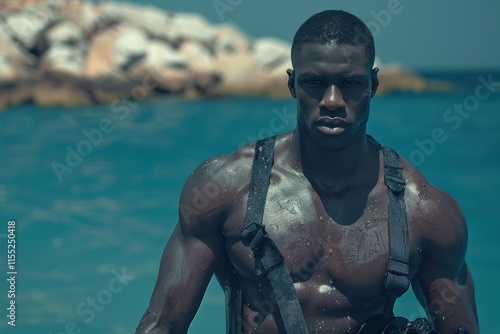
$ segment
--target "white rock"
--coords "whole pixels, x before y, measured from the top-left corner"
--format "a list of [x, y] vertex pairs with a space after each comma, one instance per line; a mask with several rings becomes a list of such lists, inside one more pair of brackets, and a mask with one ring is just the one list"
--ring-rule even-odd
[[146, 48], [147, 56], [128, 72], [128, 76], [135, 82], [139, 83], [144, 87], [164, 92], [168, 92], [174, 94], [184, 94], [185, 89], [190, 86], [193, 82], [197, 82], [200, 78], [200, 74], [193, 71], [189, 66], [186, 56], [176, 49], [167, 43], [159, 41], [150, 41]]
[[74, 45], [78, 43], [83, 40], [84, 34], [81, 28], [75, 24], [71, 22], [66, 21], [58, 24], [49, 30], [46, 34], [46, 38], [48, 45], [59, 44], [70, 44]]
[[218, 55], [223, 53], [228, 54], [239, 53], [243, 52], [245, 53], [250, 51], [251, 47], [250, 40], [245, 34], [235, 27], [231, 25], [224, 25], [217, 28], [212, 46], [213, 46], [215, 54]]
[[149, 46], [152, 42], [147, 37], [146, 33], [134, 26], [122, 25], [115, 25], [96, 34], [89, 45], [85, 61], [85, 70], [86, 76], [100, 87], [106, 86], [110, 91], [115, 86], [117, 90], [122, 89], [129, 89], [130, 79], [136, 79], [135, 73], [140, 72], [140, 68], [144, 68]]
[[100, 19], [109, 23], [112, 22], [126, 23], [130, 25], [133, 25], [142, 29], [152, 36], [172, 41], [176, 41], [177, 39], [176, 35], [173, 31], [173, 23], [172, 14], [158, 9], [154, 7], [142, 6], [138, 6], [130, 4], [122, 3], [106, 2], [101, 5], [100, 10]]
[[272, 68], [281, 63], [289, 59], [290, 55], [291, 45], [283, 41], [277, 39], [271, 38], [262, 38], [255, 41], [253, 45], [253, 53], [256, 60], [259, 65], [264, 68]]
[[216, 29], [203, 17], [201, 15], [188, 13], [178, 13], [173, 16], [173, 22], [172, 31], [175, 37], [184, 40], [192, 40], [200, 42], [208, 45], [212, 42], [214, 38], [216, 33]]
[[146, 56], [146, 48], [148, 44], [148, 39], [146, 34], [142, 31], [138, 29], [133, 28], [129, 28], [123, 30], [116, 38], [114, 45], [114, 49], [115, 59], [116, 65], [122, 69], [126, 69], [138, 61]]
[[27, 7], [23, 10], [7, 17], [6, 22], [10, 29], [10, 33], [14, 38], [22, 43], [27, 49], [33, 49], [36, 45], [38, 39], [45, 29], [57, 21], [60, 18], [59, 7], [49, 3], [45, 4], [41, 4]]
[[180, 52], [185, 58], [189, 64], [188, 71], [192, 74], [193, 78], [192, 85], [188, 88], [187, 95], [194, 96], [209, 94], [214, 92], [220, 84], [221, 80], [221, 69], [216, 66], [215, 58], [211, 55], [211, 51], [202, 43], [193, 41], [185, 41], [180, 47]]
[[160, 67], [171, 67], [179, 69], [184, 69], [188, 67], [188, 63], [184, 56], [179, 51], [168, 44], [157, 41], [150, 41], [146, 48], [146, 53], [145, 66]]
[[52, 45], [44, 54], [42, 58], [40, 67], [43, 73], [47, 73], [67, 75], [78, 78], [84, 78], [84, 65], [85, 57], [83, 52], [80, 48], [68, 45], [58, 43]]
[[25, 50], [19, 47], [18, 44], [12, 41], [9, 34], [5, 31], [9, 29], [4, 23], [0, 21], [0, 83], [13, 82], [17, 82], [29, 79], [32, 76], [30, 72], [30, 67], [35, 64], [36, 60], [34, 56], [25, 52]]

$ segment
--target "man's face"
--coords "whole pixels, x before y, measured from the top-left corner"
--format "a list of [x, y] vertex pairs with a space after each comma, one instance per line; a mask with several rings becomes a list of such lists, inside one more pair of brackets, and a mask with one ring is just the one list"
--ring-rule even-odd
[[356, 46], [332, 43], [325, 45], [318, 43], [305, 43], [294, 55], [293, 63], [294, 71], [289, 70], [289, 87], [292, 94], [297, 100], [298, 126], [301, 132], [305, 131], [317, 145], [326, 149], [339, 150], [347, 146], [356, 135], [364, 135], [369, 115], [370, 99], [374, 94], [378, 85], [377, 73], [378, 69], [372, 70], [372, 65], [363, 46]]

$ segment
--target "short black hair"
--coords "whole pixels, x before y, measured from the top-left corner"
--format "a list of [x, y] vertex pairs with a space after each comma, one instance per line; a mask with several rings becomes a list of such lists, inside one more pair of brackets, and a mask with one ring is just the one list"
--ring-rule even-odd
[[340, 44], [344, 44], [356, 46], [364, 46], [367, 57], [373, 66], [375, 58], [375, 49], [373, 35], [365, 23], [353, 14], [340, 10], [325, 10], [312, 16], [301, 25], [295, 34], [292, 45], [291, 54], [293, 63], [294, 54], [299, 51], [303, 43], [314, 43], [327, 44], [333, 42]]

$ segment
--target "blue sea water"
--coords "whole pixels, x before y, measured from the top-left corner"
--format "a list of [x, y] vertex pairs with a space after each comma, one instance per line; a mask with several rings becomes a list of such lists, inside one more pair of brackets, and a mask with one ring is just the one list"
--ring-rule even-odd
[[[71, 109], [19, 106], [0, 113], [0, 266], [2, 270], [0, 284], [0, 333], [132, 333], [148, 303], [156, 278], [161, 252], [176, 222], [178, 196], [186, 179], [194, 168], [209, 157], [233, 151], [242, 143], [277, 131], [285, 131], [294, 128], [295, 101], [240, 98], [214, 100], [155, 99], [135, 103], [128, 114], [121, 108], [104, 105]], [[452, 119], [446, 118], [447, 110], [455, 104], [473, 103], [473, 90], [448, 93], [397, 94], [377, 97], [373, 100], [369, 132], [380, 142], [394, 148], [417, 165], [429, 181], [454, 196], [461, 205], [469, 224], [469, 245], [467, 259], [475, 280], [477, 304], [483, 333], [496, 333], [494, 322], [499, 307], [500, 293], [496, 284], [500, 269], [498, 251], [499, 227], [497, 193], [500, 188], [500, 131], [500, 94], [493, 94], [473, 107], [470, 115]], [[219, 286], [212, 281], [189, 333], [224, 333], [224, 298]], [[17, 269], [16, 294], [16, 329], [7, 325], [6, 238], [8, 220], [16, 220]], [[422, 312], [410, 291], [397, 305], [397, 313], [409, 317], [421, 316]], [[65, 165], [69, 150], [79, 150], [87, 154], [79, 160], [73, 157], [68, 168], [55, 173], [54, 166]], [[89, 147], [85, 133], [106, 130]], [[429, 143], [435, 131], [440, 133], [440, 142]], [[425, 151], [416, 143], [427, 143]]]

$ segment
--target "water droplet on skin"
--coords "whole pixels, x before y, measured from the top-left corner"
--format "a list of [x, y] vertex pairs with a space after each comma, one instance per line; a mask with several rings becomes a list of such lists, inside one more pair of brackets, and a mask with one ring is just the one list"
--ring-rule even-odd
[[326, 285], [322, 285], [318, 288], [318, 292], [323, 294], [327, 294], [331, 292], [332, 291], [332, 287]]

